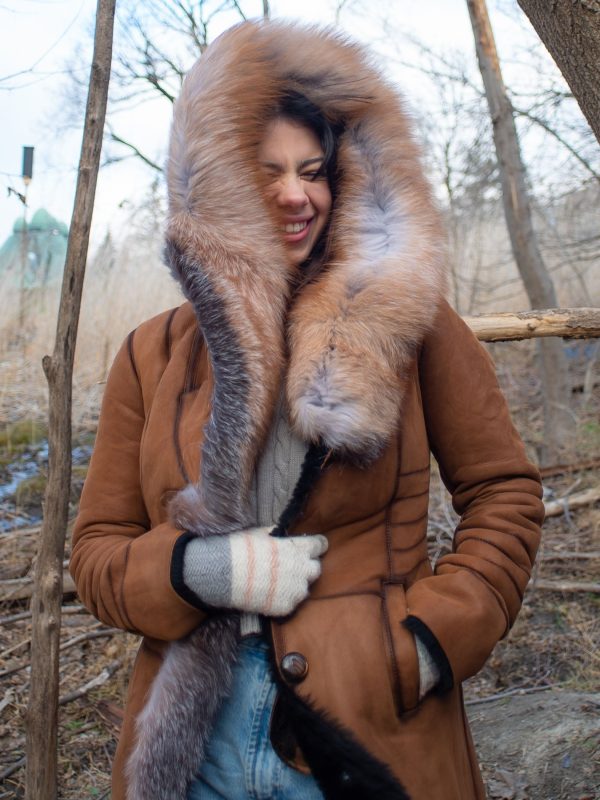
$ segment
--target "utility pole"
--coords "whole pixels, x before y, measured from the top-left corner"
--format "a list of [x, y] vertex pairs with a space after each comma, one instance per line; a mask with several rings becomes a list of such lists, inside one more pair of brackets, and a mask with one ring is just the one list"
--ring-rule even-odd
[[21, 231], [20, 252], [19, 306], [19, 314], [18, 318], [19, 326], [19, 338], [21, 338], [24, 330], [26, 305], [25, 301], [26, 283], [26, 277], [28, 262], [28, 224], [27, 213], [28, 209], [27, 198], [28, 188], [33, 176], [33, 162], [34, 148], [30, 146], [23, 146], [22, 177], [24, 185], [24, 191], [21, 193], [12, 188], [9, 188], [9, 194], [13, 194], [23, 203], [23, 226]]

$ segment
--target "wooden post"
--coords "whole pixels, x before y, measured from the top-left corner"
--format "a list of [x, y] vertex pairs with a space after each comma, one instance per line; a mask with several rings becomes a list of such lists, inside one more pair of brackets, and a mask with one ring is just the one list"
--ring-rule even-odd
[[32, 601], [31, 684], [26, 722], [26, 800], [57, 800], [58, 663], [63, 571], [62, 567], [67, 521], [71, 473], [71, 410], [73, 362], [93, 207], [101, 149], [111, 65], [114, 18], [116, 0], [98, 0], [94, 48], [76, 192], [63, 279], [53, 355], [43, 357], [43, 368], [49, 385], [49, 469], [35, 573], [35, 585]]

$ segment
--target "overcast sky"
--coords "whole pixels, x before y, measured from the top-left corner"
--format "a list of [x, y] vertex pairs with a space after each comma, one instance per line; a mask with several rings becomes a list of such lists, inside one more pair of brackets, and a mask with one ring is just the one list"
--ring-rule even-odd
[[[15, 220], [22, 212], [22, 206], [14, 195], [7, 197], [8, 186], [23, 192], [21, 173], [22, 146], [35, 146], [34, 179], [29, 188], [29, 216], [41, 206], [68, 224], [70, 220], [82, 131], [58, 134], [53, 119], [59, 115], [65, 63], [76, 47], [84, 43], [91, 50], [89, 35], [96, 7], [95, 0], [0, 0], [0, 190], [0, 245], [9, 234]], [[404, 32], [413, 33], [433, 49], [455, 48], [471, 55], [474, 49], [465, 0], [389, 0], [387, 34], [392, 27]], [[92, 237], [96, 244], [108, 229], [118, 233], [131, 203], [141, 196], [151, 177], [148, 170], [132, 162], [103, 168], [99, 179]], [[128, 121], [128, 131], [141, 137], [152, 156], [159, 157], [168, 136], [169, 115], [155, 113], [151, 108], [140, 107]], [[271, 0], [273, 16], [328, 24], [333, 21], [332, 0]], [[353, 12], [350, 2], [341, 19], [342, 26], [353, 36], [382, 48], [381, 25]], [[501, 53], [503, 44], [520, 33], [511, 15], [512, 0], [489, 1]], [[413, 101], [418, 103], [418, 80], [414, 72], [390, 64], [386, 67]], [[362, 2], [365, 8], [385, 9], [385, 0], [377, 3]], [[255, 1], [257, 14], [263, 5]]]

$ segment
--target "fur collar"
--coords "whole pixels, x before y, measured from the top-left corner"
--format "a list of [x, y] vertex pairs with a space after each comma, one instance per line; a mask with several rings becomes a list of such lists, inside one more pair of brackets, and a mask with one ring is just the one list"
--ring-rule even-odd
[[[291, 422], [301, 436], [366, 464], [378, 456], [398, 426], [407, 367], [427, 329], [444, 286], [442, 233], [402, 102], [371, 65], [365, 52], [339, 35], [319, 29], [271, 23], [241, 23], [216, 40], [188, 74], [175, 107], [168, 167], [169, 210], [166, 259], [196, 312], [207, 342], [216, 383], [203, 451], [201, 484], [180, 497], [173, 510], [180, 522], [190, 526], [222, 524], [224, 515], [236, 526], [245, 520], [245, 500], [258, 450], [270, 423], [281, 380], [285, 379]], [[287, 315], [292, 269], [262, 196], [257, 150], [269, 112], [282, 90], [299, 90], [319, 106], [331, 121], [344, 127], [339, 146], [340, 188], [330, 226], [329, 259], [317, 278], [301, 291]]]

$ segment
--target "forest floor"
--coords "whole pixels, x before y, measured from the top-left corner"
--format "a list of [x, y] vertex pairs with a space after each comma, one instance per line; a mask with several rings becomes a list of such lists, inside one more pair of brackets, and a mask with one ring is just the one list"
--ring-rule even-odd
[[[600, 486], [600, 398], [596, 392], [579, 417], [578, 456], [567, 469], [549, 470], [544, 474], [545, 500], [564, 500], [560, 513], [547, 519], [535, 569], [521, 612], [509, 636], [498, 644], [482, 671], [464, 684], [465, 700], [490, 800], [600, 800], [600, 501], [579, 508], [569, 505], [569, 497]], [[29, 682], [29, 654], [31, 631], [28, 597], [38, 535], [47, 451], [43, 424], [32, 421], [0, 428], [0, 800], [24, 797], [25, 715]], [[59, 800], [109, 799], [110, 795], [110, 764], [119, 730], [128, 681], [139, 638], [103, 625], [89, 615], [66, 584], [61, 631], [59, 742]], [[501, 362], [499, 373], [519, 429], [531, 451], [539, 436], [538, 387], [512, 377], [528, 373], [517, 360]], [[433, 560], [448, 549], [456, 520], [446, 492], [434, 474], [430, 512], [430, 546]], [[93, 440], [92, 425], [75, 435], [72, 510], [74, 514]]]
[[[508, 638], [499, 643], [481, 673], [464, 684], [465, 698], [490, 800], [600, 800], [600, 594], [582, 591], [558, 591], [536, 588], [536, 582], [588, 584], [598, 580], [600, 563], [600, 508], [591, 506], [547, 520], [536, 570], [520, 615]], [[109, 767], [119, 728], [128, 679], [138, 643], [136, 636], [111, 629], [92, 618], [78, 603], [75, 595], [66, 593], [61, 635], [61, 699], [59, 733], [60, 800], [83, 800], [109, 797]], [[4, 599], [0, 605], [0, 798], [23, 798], [24, 768], [24, 721], [29, 679], [28, 663], [31, 628], [26, 599], [9, 599], [6, 594], [27, 592], [39, 525], [0, 534], [0, 586]], [[582, 488], [598, 485], [599, 470], [586, 470], [545, 480], [559, 497], [577, 480]], [[433, 503], [432, 520], [442, 520], [449, 510]]]

